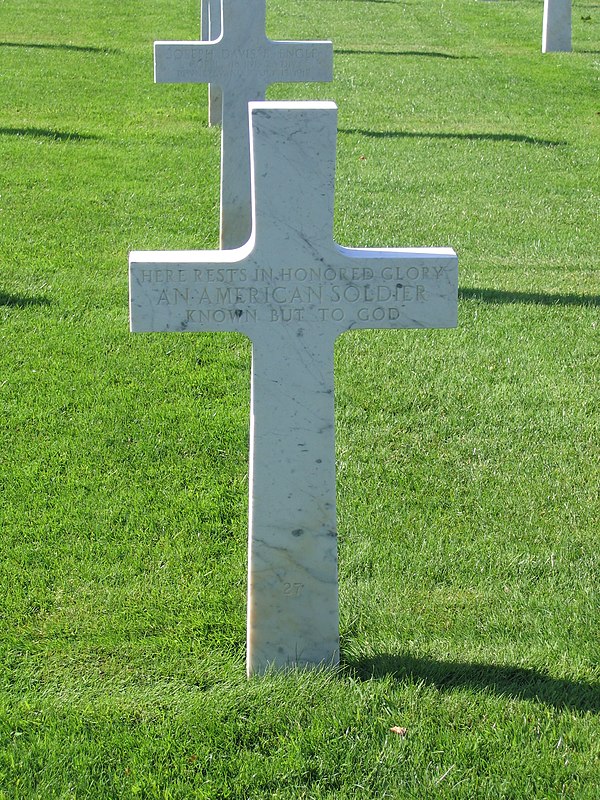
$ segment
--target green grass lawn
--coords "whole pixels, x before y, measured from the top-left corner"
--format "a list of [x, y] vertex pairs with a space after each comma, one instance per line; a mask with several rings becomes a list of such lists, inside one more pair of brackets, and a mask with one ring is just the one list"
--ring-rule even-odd
[[219, 131], [207, 127], [206, 87], [152, 85], [152, 41], [198, 37], [198, 1], [0, 0], [0, 799], [359, 798], [568, 798], [596, 800], [600, 791], [600, 4], [573, 0], [573, 54], [541, 54], [542, 0], [268, 0], [268, 33], [273, 38], [332, 38], [336, 52], [334, 84], [272, 87], [270, 98], [333, 99], [340, 105], [335, 238], [347, 246], [453, 246], [459, 254], [460, 304], [457, 330], [357, 332], [341, 336], [336, 349], [337, 456], [342, 657], [340, 671], [244, 678], [250, 346], [245, 338], [232, 335], [131, 335], [128, 331], [127, 253], [131, 249], [213, 248], [218, 244]]

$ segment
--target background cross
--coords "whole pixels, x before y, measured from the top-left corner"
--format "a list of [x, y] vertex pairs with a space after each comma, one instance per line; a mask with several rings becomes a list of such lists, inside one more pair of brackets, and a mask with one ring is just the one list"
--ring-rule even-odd
[[218, 85], [222, 91], [221, 215], [221, 249], [236, 248], [248, 241], [251, 231], [250, 161], [248, 107], [250, 101], [264, 100], [267, 87], [274, 82], [298, 82], [331, 81], [333, 76], [333, 48], [331, 42], [302, 42], [272, 41], [265, 36], [266, 0], [222, 0], [222, 26], [220, 38], [214, 42], [155, 42], [155, 80], [159, 83], [208, 83]]
[[[201, 39], [204, 41], [212, 41], [218, 39], [221, 34], [221, 0], [201, 0]], [[209, 126], [220, 125], [222, 118], [222, 93], [220, 87], [208, 85], [208, 122]]]

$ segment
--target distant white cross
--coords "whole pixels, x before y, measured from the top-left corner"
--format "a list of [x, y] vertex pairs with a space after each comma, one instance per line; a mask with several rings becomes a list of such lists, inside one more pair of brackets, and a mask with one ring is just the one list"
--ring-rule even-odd
[[248, 113], [248, 102], [264, 99], [267, 86], [277, 82], [298, 82], [331, 81], [333, 74], [333, 50], [331, 42], [300, 42], [272, 41], [265, 36], [266, 0], [222, 0], [222, 28], [220, 38], [214, 42], [155, 42], [155, 81], [161, 83], [207, 83], [218, 85], [222, 90], [221, 225], [221, 248], [228, 249], [239, 247], [248, 241], [251, 230], [250, 160]]
[[[201, 39], [204, 41], [213, 41], [218, 39], [221, 34], [221, 0], [201, 0]], [[222, 120], [222, 93], [220, 87], [209, 84], [208, 89], [208, 122], [209, 126], [220, 125]]]
[[251, 110], [253, 165], [253, 234], [247, 245], [233, 251], [131, 252], [130, 257], [130, 310], [132, 331], [238, 331], [252, 339], [247, 673], [263, 672], [270, 664], [277, 668], [337, 663], [339, 658], [333, 360], [334, 340], [344, 331], [365, 328], [443, 328], [457, 325], [457, 257], [452, 249], [348, 249], [333, 240], [333, 207], [337, 109], [333, 103], [252, 103]]

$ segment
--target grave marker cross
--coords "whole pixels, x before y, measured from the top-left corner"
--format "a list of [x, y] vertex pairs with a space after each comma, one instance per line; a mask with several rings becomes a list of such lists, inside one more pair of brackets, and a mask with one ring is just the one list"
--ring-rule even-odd
[[333, 76], [333, 48], [331, 42], [304, 42], [272, 41], [265, 36], [266, 0], [222, 0], [222, 26], [219, 40], [212, 42], [155, 42], [155, 81], [159, 83], [208, 83], [218, 85], [222, 91], [221, 215], [221, 248], [230, 249], [246, 244], [251, 234], [250, 162], [248, 107], [250, 101], [264, 100], [267, 87], [275, 82], [298, 82], [331, 81]]
[[248, 674], [262, 672], [271, 664], [278, 667], [330, 664], [338, 662], [338, 623], [333, 351], [335, 338], [344, 331], [361, 328], [443, 328], [457, 325], [457, 257], [452, 249], [348, 249], [333, 240], [333, 205], [337, 109], [333, 103], [251, 103], [253, 166], [253, 235], [246, 245], [234, 251], [131, 252], [130, 257], [130, 310], [132, 331], [239, 331], [252, 339], [248, 613]]

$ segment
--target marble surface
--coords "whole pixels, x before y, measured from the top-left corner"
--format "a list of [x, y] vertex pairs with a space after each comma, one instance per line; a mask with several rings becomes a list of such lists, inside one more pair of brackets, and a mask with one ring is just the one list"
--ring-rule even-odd
[[457, 325], [458, 264], [454, 251], [448, 248], [386, 249], [356, 249], [339, 246], [332, 237], [337, 109], [333, 103], [251, 103], [253, 233], [247, 245], [232, 251], [132, 252], [130, 256], [130, 311], [132, 331], [239, 331], [249, 336], [253, 343], [251, 409], [248, 623], [248, 674], [261, 673], [271, 664], [278, 668], [337, 663], [339, 657], [335, 485], [333, 345], [338, 334], [360, 328], [448, 328]]
[[[201, 40], [210, 42], [219, 39], [221, 32], [221, 0], [201, 0]], [[209, 126], [221, 125], [222, 120], [222, 92], [220, 86], [213, 84], [208, 84], [208, 122]]]
[[222, 91], [221, 218], [221, 249], [234, 249], [248, 242], [251, 231], [250, 157], [248, 114], [248, 102], [264, 100], [267, 87], [275, 82], [300, 82], [331, 81], [333, 76], [333, 48], [331, 42], [297, 42], [271, 41], [265, 34], [266, 0], [222, 0], [222, 32], [217, 42], [155, 42], [155, 78], [156, 82], [177, 83], [197, 82], [220, 86]]
[[553, 52], [570, 52], [572, 48], [572, 5], [571, 0], [544, 0], [543, 24], [542, 53]]

